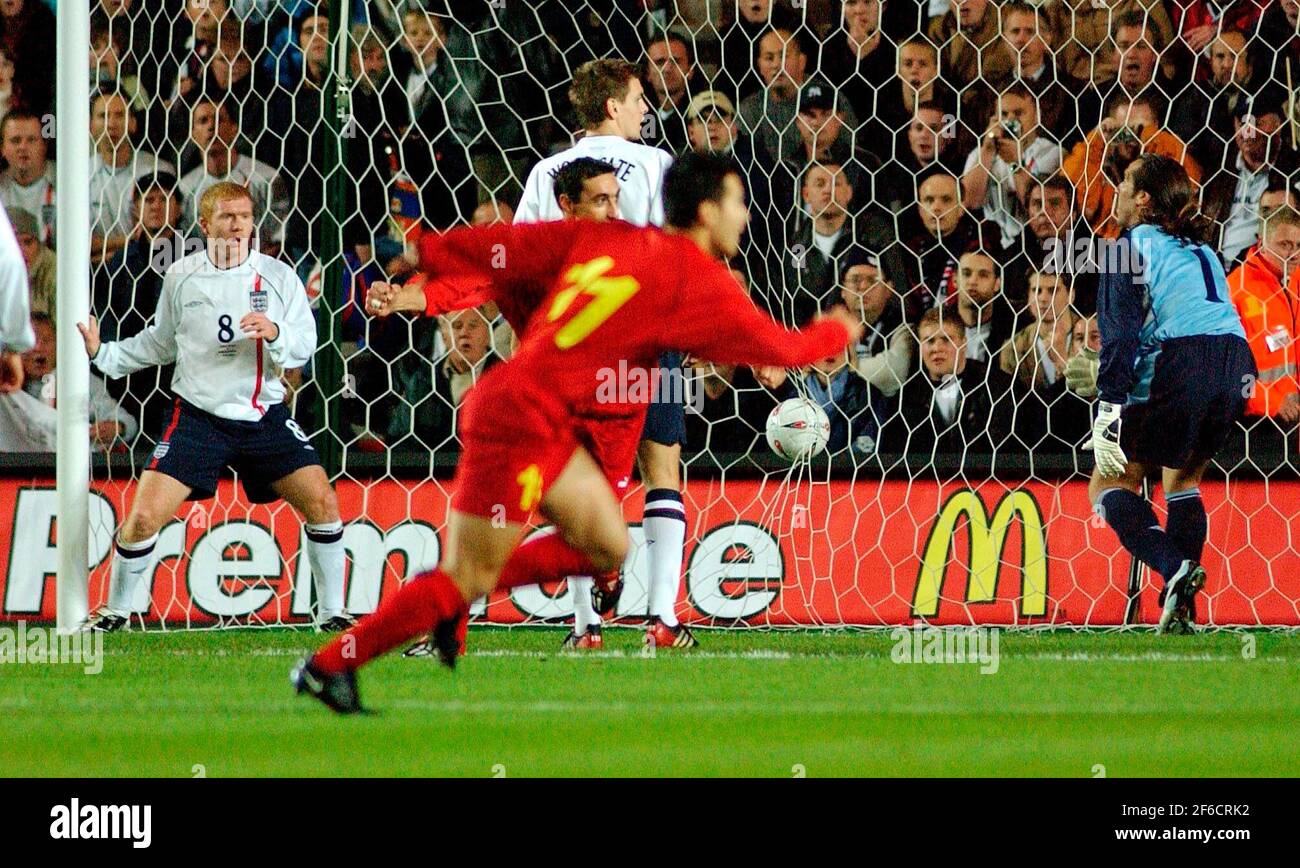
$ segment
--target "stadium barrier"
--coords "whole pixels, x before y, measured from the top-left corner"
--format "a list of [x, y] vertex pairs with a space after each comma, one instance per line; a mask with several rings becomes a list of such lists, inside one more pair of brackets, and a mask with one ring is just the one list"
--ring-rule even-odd
[[[690, 624], [736, 627], [874, 627], [907, 624], [1104, 627], [1154, 623], [1158, 615], [1155, 584], [1137, 570], [1105, 524], [1091, 512], [1083, 479], [957, 481], [878, 479], [812, 481], [765, 477], [752, 479], [691, 479], [684, 491], [689, 523], [685, 572], [678, 607]], [[286, 505], [251, 506], [233, 482], [223, 479], [215, 500], [190, 505], [160, 533], [158, 566], [135, 603], [151, 629], [308, 624], [313, 592], [300, 521]], [[1197, 619], [1203, 624], [1252, 627], [1300, 625], [1300, 565], [1290, 541], [1300, 532], [1300, 480], [1213, 479], [1201, 485], [1211, 526], [1205, 561], [1210, 577]], [[347, 602], [354, 614], [371, 611], [399, 582], [438, 561], [450, 492], [445, 480], [381, 478], [368, 483], [342, 478], [337, 485], [342, 514], [351, 518], [344, 535], [350, 559]], [[0, 480], [0, 621], [55, 620], [56, 500], [53, 477]], [[107, 593], [111, 533], [131, 499], [134, 481], [97, 481], [91, 493], [90, 604], [96, 607]], [[572, 614], [569, 591], [561, 585], [522, 588], [475, 603], [473, 615], [480, 622], [515, 624], [560, 620]], [[647, 587], [644, 541], [638, 524], [644, 492], [636, 491], [623, 502], [633, 542], [619, 615], [631, 619], [646, 615]]]

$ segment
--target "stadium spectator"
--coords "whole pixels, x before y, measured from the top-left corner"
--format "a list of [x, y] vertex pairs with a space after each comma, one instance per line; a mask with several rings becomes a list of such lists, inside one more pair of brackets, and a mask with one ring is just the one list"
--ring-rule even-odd
[[[101, 337], [106, 340], [121, 340], [139, 333], [153, 319], [162, 290], [163, 273], [171, 263], [201, 247], [197, 237], [189, 249], [179, 231], [182, 212], [177, 180], [173, 174], [142, 176], [133, 189], [134, 230], [129, 242], [92, 275], [93, 309], [99, 320]], [[145, 434], [155, 440], [161, 436], [173, 404], [170, 388], [173, 366], [169, 365], [156, 369], [146, 369], [109, 382], [108, 388], [132, 416], [140, 420]]]
[[[869, 142], [891, 143], [912, 122], [919, 104], [930, 103], [941, 106], [944, 114], [956, 119], [957, 105], [956, 96], [940, 76], [937, 49], [923, 38], [911, 38], [900, 44], [897, 51], [897, 65], [894, 77], [885, 82], [877, 95], [874, 115], [868, 117], [858, 134]], [[950, 128], [946, 119], [943, 128]]]
[[939, 456], [957, 457], [964, 465], [968, 459], [990, 455], [1005, 448], [1013, 415], [1011, 379], [998, 368], [968, 357], [965, 346], [965, 326], [961, 320], [935, 307], [923, 314], [918, 325], [918, 345], [922, 368], [902, 386], [897, 411], [886, 424], [885, 439], [889, 452], [903, 452], [912, 466], [930, 466]]
[[[447, 448], [455, 436], [457, 412], [466, 393], [482, 374], [501, 359], [492, 349], [492, 327], [489, 317], [490, 311], [480, 307], [456, 312], [439, 318], [440, 336], [447, 353], [437, 362], [422, 361], [413, 373], [405, 393], [412, 406], [414, 432], [427, 449]], [[403, 421], [400, 417], [393, 421], [399, 428], [390, 428], [390, 436], [399, 435]]]
[[[206, 54], [197, 70], [196, 85], [183, 100], [173, 105], [172, 134], [179, 140], [187, 140], [190, 130], [190, 117], [188, 108], [201, 99], [226, 104], [241, 132], [240, 150], [252, 154], [252, 145], [261, 142], [268, 122], [268, 103], [265, 77], [259, 74], [249, 49], [251, 42], [245, 26], [232, 15], [221, 21], [216, 42]], [[182, 158], [180, 164], [187, 173], [201, 158], [195, 153], [189, 160]]]
[[682, 154], [689, 145], [687, 129], [687, 111], [691, 98], [690, 91], [696, 71], [692, 50], [686, 39], [676, 34], [670, 33], [650, 43], [646, 51], [646, 96], [650, 109], [641, 139], [643, 143], [658, 146], [674, 154]]
[[90, 207], [92, 223], [92, 257], [98, 260], [107, 258], [124, 246], [135, 222], [132, 210], [132, 195], [137, 181], [143, 177], [160, 173], [176, 174], [174, 167], [154, 154], [136, 149], [133, 139], [137, 132], [136, 118], [122, 94], [101, 92], [91, 95], [90, 135], [97, 152], [91, 157], [90, 180]]
[[1120, 228], [1112, 216], [1116, 189], [1128, 165], [1141, 153], [1156, 154], [1180, 161], [1195, 184], [1200, 182], [1203, 172], [1179, 137], [1161, 128], [1158, 118], [1164, 113], [1160, 99], [1148, 92], [1131, 100], [1121, 95], [1113, 96], [1107, 104], [1106, 115], [1097, 127], [1075, 146], [1062, 165], [1062, 170], [1074, 185], [1082, 213], [1098, 237], [1116, 237]]
[[[1300, 268], [1300, 213], [1285, 206], [1270, 213], [1263, 223], [1263, 238], [1249, 250], [1241, 264], [1227, 276], [1230, 298], [1240, 317], [1258, 370], [1258, 378], [1248, 395], [1246, 407], [1247, 422], [1250, 427], [1248, 449], [1275, 450], [1285, 441], [1295, 440], [1290, 434], [1300, 420], [1300, 378], [1297, 374], [1296, 336], [1300, 331]], [[1261, 424], [1261, 420], [1272, 420], [1273, 424]]]
[[1024, 203], [1029, 188], [1035, 180], [1051, 176], [1059, 168], [1062, 156], [1059, 144], [1041, 132], [1035, 99], [1024, 85], [1014, 83], [998, 98], [999, 112], [990, 121], [978, 147], [969, 153], [962, 178], [963, 206], [971, 211], [982, 208], [984, 218], [997, 224], [1001, 232], [1002, 247], [1010, 248], [1023, 232]]
[[686, 110], [688, 138], [691, 149], [699, 152], [712, 151], [732, 154], [747, 174], [753, 168], [755, 159], [749, 138], [743, 135], [737, 122], [734, 104], [726, 94], [719, 91], [705, 91], [692, 98]]
[[57, 260], [53, 251], [41, 241], [41, 228], [34, 214], [23, 209], [10, 207], [6, 210], [26, 266], [30, 287], [30, 310], [54, 316], [56, 312], [57, 270]]
[[1180, 40], [1193, 55], [1200, 55], [1207, 46], [1212, 44], [1222, 32], [1251, 33], [1255, 30], [1265, 7], [1269, 5], [1268, 0], [1227, 0], [1221, 3], [1208, 0], [1170, 0], [1169, 9], [1171, 19]]
[[882, 166], [879, 182], [886, 189], [899, 191], [908, 199], [912, 198], [918, 179], [936, 168], [958, 176], [964, 167], [964, 158], [957, 144], [962, 134], [955, 117], [947, 113], [939, 103], [927, 102], [917, 105], [912, 119], [903, 132], [894, 137], [893, 156]]
[[56, 20], [53, 10], [41, 0], [3, 0], [0, 4], [0, 47], [14, 65], [13, 88], [22, 96], [24, 108], [41, 115], [53, 105], [55, 73]]
[[800, 372], [798, 387], [793, 379], [786, 380], [777, 395], [782, 400], [805, 396], [822, 408], [831, 424], [826, 450], [832, 458], [846, 453], [858, 462], [873, 456], [881, 445], [881, 430], [893, 410], [885, 395], [862, 377], [851, 363], [850, 351], [846, 350], [819, 361]]
[[846, 252], [858, 245], [881, 251], [891, 246], [892, 237], [887, 224], [869, 214], [851, 215], [850, 204], [854, 198], [853, 184], [843, 166], [836, 163], [821, 164], [813, 163], [805, 172], [802, 179], [801, 197], [808, 216], [791, 236], [790, 254], [782, 259], [783, 289], [772, 287], [766, 303], [774, 318], [795, 326], [807, 322], [838, 295], [836, 264]]
[[[0, 396], [0, 452], [54, 452], [57, 448], [56, 372], [57, 348], [53, 318], [45, 313], [34, 313], [31, 319], [37, 340], [36, 346], [22, 356], [25, 379], [21, 391]], [[89, 437], [93, 446], [105, 450], [123, 447], [137, 434], [138, 424], [109, 394], [101, 377], [92, 372], [89, 378]]]
[[1001, 268], [991, 255], [983, 251], [974, 250], [961, 254], [956, 271], [957, 298], [948, 315], [959, 319], [965, 327], [965, 350], [968, 358], [979, 361], [991, 361], [1016, 328], [1016, 311], [1003, 293]]
[[11, 111], [23, 108], [22, 96], [15, 87], [14, 78], [15, 68], [12, 60], [4, 48], [0, 46], [0, 118], [5, 116]]
[[1069, 31], [1069, 22], [1061, 17], [1062, 4], [1032, 5], [1022, 0], [1014, 0], [1001, 7], [1002, 23], [1001, 34], [1011, 61], [1006, 78], [993, 84], [1000, 93], [1013, 83], [1023, 84], [1037, 99], [1040, 124], [1067, 148], [1072, 147], [1099, 119], [1100, 104], [1095, 89], [1062, 68], [1048, 44], [1049, 34], [1061, 34], [1055, 38], [1062, 40]]
[[1287, 205], [1300, 212], [1300, 195], [1297, 195], [1297, 190], [1289, 179], [1277, 174], [1271, 174], [1269, 180], [1268, 185], [1260, 200], [1259, 207], [1261, 214], [1266, 214], [1283, 205]]
[[[895, 74], [896, 58], [892, 42], [886, 38], [880, 28], [881, 0], [841, 0], [838, 26], [828, 36], [822, 47], [819, 71], [859, 119], [867, 120], [875, 115], [878, 91]], [[885, 160], [889, 154], [878, 154]]]
[[718, 39], [720, 62], [713, 84], [716, 89], [733, 95], [741, 101], [765, 88], [765, 82], [758, 72], [754, 57], [766, 32], [773, 29], [793, 33], [799, 26], [799, 19], [791, 10], [777, 0], [748, 0], [741, 2], [720, 4], [722, 12]]
[[959, 257], [968, 250], [1001, 250], [1000, 235], [995, 225], [974, 218], [962, 207], [959, 182], [956, 176], [940, 170], [919, 178], [917, 207], [903, 216], [899, 234], [911, 290], [905, 294], [907, 318], [914, 321], [926, 308], [946, 303], [956, 295], [955, 274]]
[[44, 119], [22, 109], [14, 109], [0, 121], [0, 153], [6, 165], [0, 180], [0, 204], [9, 209], [20, 208], [36, 215], [40, 223], [40, 241], [47, 246], [54, 247], [55, 205], [55, 164], [47, 159], [48, 144], [43, 127]]
[[[1163, 0], [1108, 0], [1100, 3], [1095, 0], [1061, 0], [1063, 19], [1072, 22], [1069, 37], [1057, 51], [1058, 61], [1072, 77], [1098, 84], [1114, 79], [1119, 69], [1119, 57], [1126, 52], [1110, 50], [1109, 45], [1113, 44], [1112, 23], [1118, 23], [1126, 14], [1136, 13], [1136, 21], [1150, 20], [1151, 37], [1146, 42], [1154, 52], [1159, 52], [1173, 40], [1174, 30]], [[1126, 56], [1126, 62], [1140, 59]], [[1130, 70], [1131, 75], [1139, 70]]]
[[1231, 268], [1241, 255], [1257, 241], [1259, 233], [1260, 200], [1274, 174], [1292, 178], [1300, 166], [1296, 152], [1288, 146], [1284, 118], [1286, 95], [1271, 89], [1260, 93], [1253, 101], [1239, 100], [1234, 118], [1234, 138], [1225, 153], [1223, 168], [1211, 173], [1202, 193], [1203, 212], [1219, 224], [1218, 250], [1226, 266]]
[[[403, 17], [403, 41], [394, 63], [394, 74], [405, 84], [412, 119], [429, 141], [436, 142], [445, 130], [472, 159], [472, 177], [478, 184], [477, 195], [470, 189], [469, 202], [459, 213], [466, 218], [477, 202], [496, 196], [514, 199], [520, 195], [526, 167], [521, 148], [525, 145], [522, 125], [516, 112], [504, 103], [500, 81], [487, 65], [474, 36], [452, 18], [431, 14], [419, 6], [408, 6]], [[465, 186], [463, 176], [452, 176], [455, 185]], [[497, 55], [492, 62], [505, 63], [505, 57]], [[498, 52], [508, 52], [508, 46], [497, 45]]]
[[939, 47], [941, 54], [940, 64], [949, 83], [962, 94], [963, 103], [983, 97], [990, 92], [989, 84], [1007, 76], [1012, 66], [1012, 61], [1001, 35], [998, 5], [987, 0], [953, 0], [942, 15], [930, 19], [926, 28], [926, 36], [931, 43]]
[[288, 193], [276, 169], [239, 151], [240, 129], [231, 104], [201, 97], [192, 105], [190, 139], [202, 156], [202, 162], [178, 181], [183, 204], [183, 232], [189, 236], [197, 236], [198, 206], [201, 195], [216, 183], [230, 181], [246, 188], [252, 196], [257, 223], [255, 234], [261, 249], [271, 255], [283, 244], [285, 222], [291, 208]]
[[1077, 317], [1072, 306], [1073, 296], [1069, 283], [1059, 274], [1037, 271], [1029, 277], [1029, 312], [1033, 320], [1004, 343], [998, 355], [999, 369], [1015, 378], [1018, 387], [1015, 432], [1022, 444], [1032, 451], [1047, 449], [1054, 452], [1069, 452], [1083, 439], [1091, 423], [1090, 404], [1066, 392], [1065, 369], [1074, 353]]
[[[365, 25], [353, 27], [350, 61], [353, 84], [351, 95], [351, 116], [344, 129], [350, 136], [347, 152], [349, 184], [347, 190], [350, 219], [345, 229], [345, 239], [355, 245], [363, 261], [373, 257], [393, 276], [403, 276], [410, 268], [402, 257], [405, 245], [401, 235], [390, 226], [390, 191], [401, 176], [402, 155], [401, 132], [408, 122], [405, 92], [390, 72], [386, 47], [380, 32]], [[418, 190], [412, 189], [412, 211], [418, 221]]]
[[[799, 39], [791, 31], [776, 28], [767, 30], [758, 42], [755, 61], [758, 73], [765, 85], [764, 89], [747, 97], [740, 103], [739, 112], [742, 128], [753, 138], [759, 156], [774, 164], [799, 147], [800, 139], [797, 131], [792, 129], [797, 111], [799, 94], [809, 78], [809, 58]], [[840, 105], [845, 122], [856, 128], [857, 120], [850, 108]]]
[[471, 225], [478, 226], [492, 225], [499, 223], [512, 223], [514, 218], [514, 210], [510, 204], [501, 200], [495, 200], [480, 204], [473, 213], [471, 219]]
[[133, 111], [141, 114], [150, 108], [151, 96], [143, 87], [135, 71], [127, 43], [128, 35], [124, 27], [112, 27], [107, 20], [92, 19], [90, 39], [89, 70], [91, 92], [100, 91], [119, 93], [126, 97]]
[[1258, 88], [1253, 84], [1255, 67], [1243, 33], [1236, 31], [1225, 31], [1210, 43], [1208, 51], [1208, 75], [1185, 92], [1179, 109], [1192, 117], [1206, 119], [1201, 129], [1192, 136], [1188, 143], [1194, 157], [1206, 171], [1212, 173], [1223, 165], [1224, 152], [1234, 135], [1234, 117], [1239, 103], [1250, 99], [1250, 94]]
[[[1096, 308], [1096, 269], [1093, 263], [1091, 231], [1075, 206], [1075, 192], [1070, 180], [1059, 174], [1038, 183], [1031, 184], [1027, 196], [1027, 232], [1022, 233], [1020, 256], [1013, 260], [1018, 266], [1029, 270], [1014, 281], [1017, 287], [1028, 286], [1028, 271], [1040, 270], [1066, 275], [1072, 285], [1076, 309], [1090, 312]], [[1016, 293], [1008, 292], [1013, 299]]]
[[99, 24], [106, 25], [124, 34], [124, 40], [144, 93], [168, 96], [174, 87], [175, 65], [169, 62], [173, 29], [181, 25], [181, 18], [175, 15], [175, 3], [168, 3], [165, 14], [156, 14], [152, 8], [146, 8], [146, 0], [98, 0], [92, 10], [91, 27], [93, 32]]
[[852, 348], [856, 371], [869, 383], [887, 397], [895, 395], [909, 374], [914, 338], [903, 320], [901, 297], [881, 267], [881, 258], [873, 252], [856, 249], [846, 254], [840, 262], [841, 284], [841, 298], [850, 311], [856, 314], [865, 326], [862, 339]]

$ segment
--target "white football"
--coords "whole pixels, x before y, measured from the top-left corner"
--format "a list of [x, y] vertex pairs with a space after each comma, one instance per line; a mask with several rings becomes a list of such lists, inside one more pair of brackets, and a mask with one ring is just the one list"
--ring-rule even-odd
[[824, 410], [817, 403], [805, 398], [793, 398], [782, 402], [773, 409], [767, 420], [766, 435], [770, 447], [779, 456], [791, 462], [807, 459], [824, 451], [830, 436], [830, 422]]

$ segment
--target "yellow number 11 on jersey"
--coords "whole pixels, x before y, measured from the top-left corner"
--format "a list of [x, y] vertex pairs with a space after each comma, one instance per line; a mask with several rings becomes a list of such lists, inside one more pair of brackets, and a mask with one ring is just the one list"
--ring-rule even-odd
[[559, 329], [555, 336], [555, 343], [561, 349], [567, 349], [582, 341], [611, 316], [639, 290], [640, 286], [633, 277], [625, 275], [608, 277], [604, 276], [614, 265], [612, 257], [602, 256], [588, 262], [572, 266], [565, 274], [565, 280], [569, 285], [557, 295], [548, 313], [547, 320], [551, 323], [561, 316], [580, 295], [594, 296], [573, 318]]

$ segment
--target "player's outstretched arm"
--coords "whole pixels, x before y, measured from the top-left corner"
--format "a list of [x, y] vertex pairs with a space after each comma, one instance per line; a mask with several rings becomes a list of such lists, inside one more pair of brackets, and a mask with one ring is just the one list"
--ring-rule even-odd
[[169, 364], [175, 361], [177, 352], [174, 311], [174, 277], [166, 273], [154, 320], [135, 336], [119, 341], [101, 342], [97, 322], [92, 316], [87, 324], [77, 324], [88, 354], [97, 368], [108, 378], [118, 378], [148, 367]]
[[719, 264], [713, 263], [706, 273], [686, 279], [675, 315], [665, 322], [669, 330], [668, 342], [716, 363], [758, 366], [801, 367], [834, 354], [860, 339], [864, 328], [859, 319], [842, 306], [833, 307], [801, 331], [786, 329], [757, 307], [737, 284], [733, 276]]

